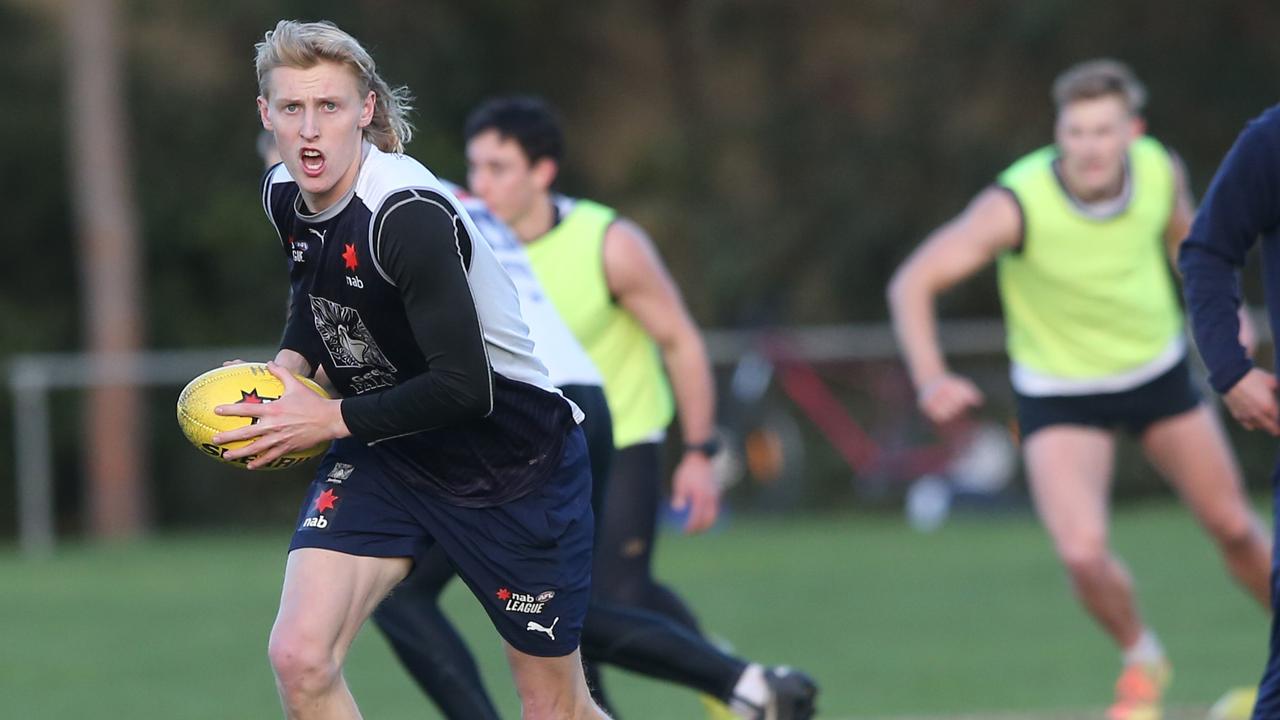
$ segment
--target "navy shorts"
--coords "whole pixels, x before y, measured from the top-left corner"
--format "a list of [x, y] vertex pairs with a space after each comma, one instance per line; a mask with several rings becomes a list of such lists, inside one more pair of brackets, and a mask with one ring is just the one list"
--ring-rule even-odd
[[589, 461], [582, 432], [575, 426], [566, 442], [561, 465], [544, 484], [528, 494], [499, 506], [475, 508], [455, 506], [384, 472], [375, 447], [348, 439], [335, 442], [322, 462], [306, 496], [289, 549], [321, 548], [359, 556], [416, 558], [437, 542], [475, 596], [479, 599], [500, 635], [518, 651], [535, 656], [562, 657], [577, 649], [589, 595], [592, 555], [593, 523]]
[[1160, 420], [1187, 412], [1200, 404], [1201, 399], [1192, 382], [1185, 356], [1178, 364], [1158, 377], [1129, 391], [1072, 396], [1026, 396], [1015, 392], [1020, 435], [1024, 439], [1039, 429], [1054, 425], [1072, 425], [1096, 427], [1106, 429], [1120, 428], [1139, 436], [1152, 424]]

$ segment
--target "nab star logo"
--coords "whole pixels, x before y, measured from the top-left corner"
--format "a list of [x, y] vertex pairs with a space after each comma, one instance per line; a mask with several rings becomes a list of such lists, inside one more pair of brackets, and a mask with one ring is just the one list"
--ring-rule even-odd
[[500, 600], [508, 600], [511, 596], [511, 592], [506, 588], [500, 588], [496, 593], [496, 597]]
[[[331, 488], [326, 488], [323, 492], [317, 495], [312, 504], [312, 509], [302, 523], [299, 529], [310, 528], [321, 530], [326, 530], [332, 523], [333, 519], [337, 512], [337, 501], [341, 499]], [[329, 515], [324, 514], [328, 511]]]
[[241, 390], [242, 399], [239, 402], [251, 404], [263, 404], [280, 399], [277, 397], [260, 396], [256, 388], [248, 392]]
[[336, 501], [341, 498], [335, 494], [331, 488], [326, 488], [316, 499], [314, 503], [314, 508], [316, 512], [323, 512], [336, 508]]
[[355, 249], [353, 244], [344, 244], [344, 251], [341, 256], [344, 262], [346, 269], [350, 271], [355, 271], [358, 266], [358, 260]]
[[[240, 402], [247, 404], [265, 404], [279, 399], [278, 397], [260, 396], [256, 387], [248, 392], [241, 390], [240, 392], [242, 396]], [[250, 425], [257, 424], [261, 418], [251, 418]]]

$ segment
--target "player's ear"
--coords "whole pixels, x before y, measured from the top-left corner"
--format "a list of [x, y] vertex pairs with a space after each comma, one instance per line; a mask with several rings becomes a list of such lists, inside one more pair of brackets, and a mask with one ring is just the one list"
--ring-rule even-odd
[[1132, 138], [1137, 138], [1143, 135], [1147, 132], [1147, 123], [1144, 117], [1134, 114], [1131, 120], [1131, 127], [1130, 134]]
[[371, 124], [376, 107], [377, 98], [375, 92], [370, 90], [364, 99], [361, 115], [359, 120], [358, 127], [363, 128], [367, 127]]
[[264, 128], [269, 131], [273, 130], [272, 124], [269, 117], [269, 105], [267, 99], [262, 96], [258, 96], [256, 100], [261, 122]]
[[550, 157], [543, 157], [532, 164], [531, 172], [538, 186], [543, 189], [547, 189], [551, 187], [555, 180], [558, 174], [558, 163]]

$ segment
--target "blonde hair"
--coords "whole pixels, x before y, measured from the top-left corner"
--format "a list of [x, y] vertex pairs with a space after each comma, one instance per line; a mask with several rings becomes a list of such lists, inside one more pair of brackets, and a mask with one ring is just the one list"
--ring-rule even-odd
[[405, 144], [411, 140], [413, 128], [408, 119], [412, 97], [406, 86], [392, 88], [378, 75], [373, 58], [356, 39], [328, 21], [312, 22], [281, 20], [273, 30], [266, 32], [263, 41], [255, 45], [256, 55], [255, 62], [260, 94], [266, 98], [269, 72], [278, 67], [308, 69], [322, 62], [333, 62], [347, 66], [356, 77], [363, 95], [371, 90], [375, 95], [375, 106], [372, 121], [363, 130], [364, 138], [384, 152], [403, 153]]
[[1053, 98], [1059, 110], [1072, 102], [1112, 95], [1119, 97], [1126, 103], [1131, 113], [1139, 114], [1146, 103], [1147, 90], [1130, 68], [1124, 63], [1111, 59], [1097, 59], [1078, 64], [1067, 69], [1055, 80], [1052, 92]]

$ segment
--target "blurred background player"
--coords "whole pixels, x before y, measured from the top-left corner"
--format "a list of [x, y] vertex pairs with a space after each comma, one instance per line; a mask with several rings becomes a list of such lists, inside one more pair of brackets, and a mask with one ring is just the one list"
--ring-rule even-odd
[[274, 134], [266, 129], [259, 132], [256, 141], [256, 149], [259, 156], [263, 161], [265, 169], [269, 169], [280, 162], [281, 158], [275, 142]]
[[1182, 319], [1168, 262], [1191, 222], [1193, 207], [1184, 171], [1176, 156], [1143, 132], [1144, 88], [1125, 65], [1103, 59], [1075, 66], [1059, 76], [1052, 89], [1057, 108], [1055, 143], [1015, 162], [958, 217], [931, 234], [896, 272], [888, 291], [895, 330], [924, 414], [943, 424], [984, 402], [975, 384], [949, 370], [937, 342], [934, 297], [996, 261], [1025, 465], [1034, 503], [1081, 603], [1122, 650], [1123, 668], [1108, 715], [1113, 720], [1143, 720], [1160, 717], [1160, 698], [1172, 674], [1161, 643], [1140, 616], [1129, 572], [1108, 546], [1108, 510], [1116, 427], [1138, 436], [1148, 459], [1179, 492], [1217, 544], [1230, 573], [1265, 607], [1269, 601], [1270, 546], [1244, 496], [1239, 471], [1215, 414], [1199, 399], [1189, 376]]
[[[1280, 135], [1280, 107], [1273, 107], [1249, 124], [1224, 159], [1210, 187], [1189, 236], [1182, 245], [1179, 265], [1184, 279], [1184, 289], [1195, 338], [1210, 374], [1210, 384], [1221, 396], [1234, 418], [1244, 427], [1280, 438], [1280, 406], [1277, 402], [1276, 375], [1253, 365], [1248, 347], [1239, 341], [1242, 298], [1238, 274], [1249, 252], [1262, 235], [1265, 288], [1273, 337], [1280, 331], [1280, 307], [1276, 306], [1280, 291]], [[1269, 656], [1252, 716], [1259, 719], [1280, 717], [1280, 627], [1275, 612], [1280, 593], [1280, 572], [1273, 574], [1271, 590], [1272, 624]], [[1275, 496], [1280, 476], [1279, 466], [1270, 478]]]
[[[651, 564], [662, 489], [662, 446], [673, 415], [679, 413], [683, 452], [672, 479], [672, 507], [687, 511], [686, 532], [700, 532], [712, 526], [718, 512], [720, 488], [711, 461], [719, 447], [714, 428], [714, 386], [702, 338], [649, 237], [635, 224], [598, 203], [566, 197], [552, 191], [564, 152], [563, 130], [554, 111], [539, 97], [504, 97], [485, 102], [471, 113], [465, 127], [469, 188], [525, 247], [540, 285], [600, 371], [613, 419], [615, 454], [603, 509], [593, 571], [594, 596], [608, 602], [647, 609], [673, 619], [701, 636], [695, 615], [673, 591], [654, 580]], [[753, 671], [750, 684], [796, 683], [810, 699], [816, 690], [807, 679], [780, 667], [761, 678]], [[599, 675], [589, 668], [589, 677], [599, 686]]]

